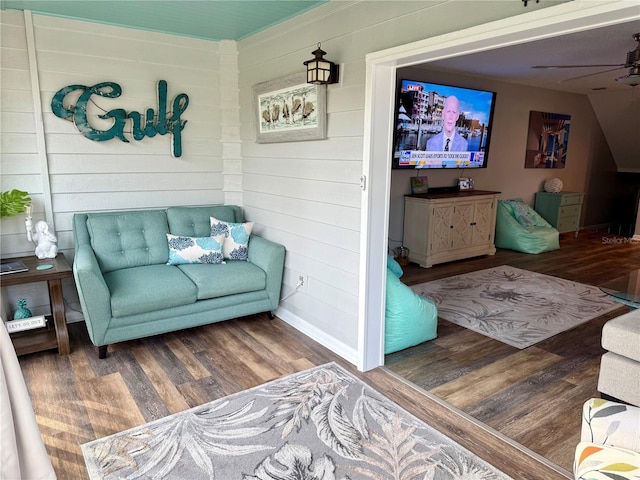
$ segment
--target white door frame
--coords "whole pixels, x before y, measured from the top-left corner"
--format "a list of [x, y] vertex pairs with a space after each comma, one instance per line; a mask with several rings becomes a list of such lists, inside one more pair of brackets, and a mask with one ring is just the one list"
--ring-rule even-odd
[[393, 121], [396, 69], [441, 59], [533, 41], [621, 23], [640, 20], [640, 9], [636, 0], [577, 0], [563, 4], [526, 13], [520, 15], [366, 55], [365, 118], [363, 172], [365, 185], [362, 200], [360, 263], [358, 345], [358, 369], [365, 371], [384, 365], [384, 322], [386, 279], [386, 270]]

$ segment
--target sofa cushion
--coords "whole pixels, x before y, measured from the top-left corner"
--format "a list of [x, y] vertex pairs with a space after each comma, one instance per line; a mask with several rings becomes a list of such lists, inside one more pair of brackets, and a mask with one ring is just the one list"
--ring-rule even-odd
[[136, 267], [117, 270], [105, 274], [104, 279], [111, 294], [111, 304], [112, 316], [117, 317], [126, 316], [190, 304], [196, 301], [197, 295], [196, 285], [176, 266], [162, 264]]
[[229, 262], [225, 264], [214, 265], [208, 264], [195, 264], [181, 265], [177, 267], [197, 286], [197, 299], [201, 300], [266, 289], [266, 272], [250, 262]]
[[115, 213], [103, 213], [89, 214], [87, 218], [87, 226], [92, 246], [102, 272], [105, 273], [120, 269], [157, 264], [166, 264], [168, 260], [168, 248], [166, 235], [168, 231], [167, 221], [165, 212], [161, 210], [146, 210]]
[[598, 391], [617, 399], [628, 403], [640, 407], [640, 373], [640, 363], [626, 357], [613, 352], [607, 352], [601, 356], [597, 387]]
[[592, 398], [583, 404], [580, 441], [589, 442], [640, 452], [640, 408], [600, 398]]
[[210, 217], [213, 216], [222, 220], [230, 222], [240, 222], [244, 221], [240, 207], [233, 205], [214, 205], [216, 206], [194, 207], [171, 207], [167, 209], [167, 218], [169, 226], [169, 233], [176, 235], [195, 237], [204, 237], [210, 235]]
[[248, 260], [248, 247], [250, 235], [255, 222], [248, 222], [242, 223], [222, 221], [214, 217], [210, 218], [211, 229], [210, 233], [212, 236], [221, 235], [225, 236], [223, 247], [223, 255], [225, 259], [234, 260]]
[[640, 471], [640, 453], [625, 449], [600, 445], [589, 442], [580, 442], [576, 448], [574, 464], [574, 473], [575, 479], [615, 479], [619, 480], [628, 479], [637, 479]]
[[169, 250], [169, 260], [168, 264], [174, 265], [200, 263], [217, 264], [223, 263], [222, 246], [225, 238], [223, 234], [216, 237], [209, 236], [205, 237], [190, 237], [167, 234]]
[[610, 320], [603, 326], [602, 333], [602, 347], [607, 350], [636, 361], [640, 363], [640, 309], [635, 309], [623, 315]]

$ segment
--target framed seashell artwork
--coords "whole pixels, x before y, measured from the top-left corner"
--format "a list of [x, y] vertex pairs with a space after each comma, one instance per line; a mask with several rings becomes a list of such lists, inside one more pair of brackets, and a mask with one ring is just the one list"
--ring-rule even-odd
[[278, 79], [258, 84], [253, 87], [254, 103], [256, 110], [256, 143], [274, 143], [326, 139], [326, 85], [315, 85], [306, 83], [306, 76], [303, 72]]

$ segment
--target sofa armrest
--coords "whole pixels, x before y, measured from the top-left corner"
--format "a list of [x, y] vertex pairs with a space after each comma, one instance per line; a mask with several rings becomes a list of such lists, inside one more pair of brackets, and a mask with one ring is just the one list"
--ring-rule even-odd
[[111, 318], [110, 292], [106, 284], [94, 253], [89, 245], [79, 245], [76, 251], [73, 266], [73, 273], [85, 321], [89, 335], [94, 345], [99, 346], [103, 344], [106, 331]]
[[248, 248], [248, 260], [266, 272], [267, 276], [267, 283], [266, 290], [272, 305], [272, 309], [276, 309], [279, 304], [282, 285], [284, 266], [285, 248], [281, 245], [256, 235], [251, 235]]
[[610, 446], [640, 452], [640, 408], [607, 400], [594, 398], [587, 401], [583, 407], [582, 420], [581, 441]]

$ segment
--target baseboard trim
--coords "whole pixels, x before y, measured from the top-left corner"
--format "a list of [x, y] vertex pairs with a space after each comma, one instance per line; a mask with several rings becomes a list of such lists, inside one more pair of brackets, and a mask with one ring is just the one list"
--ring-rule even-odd
[[330, 350], [352, 364], [357, 365], [357, 358], [358, 360], [357, 350], [350, 347], [334, 338], [285, 308], [279, 307], [274, 313], [279, 318], [294, 328]]

